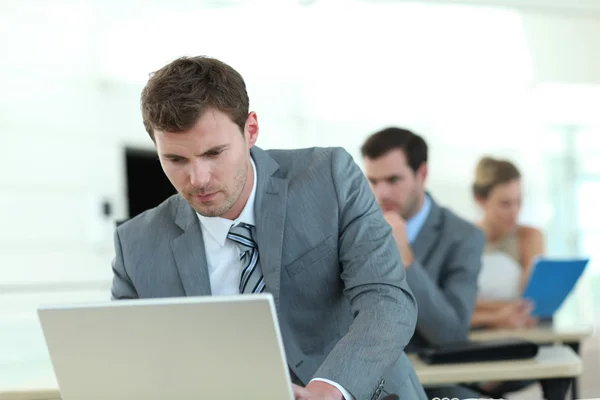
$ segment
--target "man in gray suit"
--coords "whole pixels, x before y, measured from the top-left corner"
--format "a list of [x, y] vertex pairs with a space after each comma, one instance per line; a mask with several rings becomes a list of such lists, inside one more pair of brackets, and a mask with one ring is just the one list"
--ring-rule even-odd
[[[462, 219], [449, 210], [439, 206], [425, 190], [425, 183], [428, 172], [427, 158], [428, 150], [426, 142], [419, 136], [407, 130], [398, 128], [387, 128], [370, 136], [361, 148], [367, 177], [388, 222], [392, 228], [394, 237], [407, 270], [407, 281], [417, 300], [418, 316], [416, 331], [407, 348], [413, 350], [430, 345], [438, 346], [467, 340], [477, 295], [477, 281], [485, 241], [483, 233], [472, 224]], [[438, 391], [427, 389], [428, 397], [478, 397], [478, 394], [461, 387], [443, 388]]]
[[119, 226], [115, 235], [116, 256], [113, 263], [114, 278], [111, 296], [116, 299], [237, 294], [271, 292], [274, 298], [296, 399], [378, 399], [396, 392], [403, 399], [425, 399], [426, 395], [403, 349], [413, 335], [417, 316], [416, 302], [407, 284], [399, 253], [391, 232], [361, 172], [348, 153], [340, 149], [262, 150], [254, 145], [258, 137], [259, 127], [256, 114], [248, 110], [249, 102], [244, 81], [238, 72], [223, 62], [205, 57], [179, 58], [153, 74], [142, 93], [142, 114], [145, 127], [156, 146], [163, 170], [178, 192], [160, 205]]

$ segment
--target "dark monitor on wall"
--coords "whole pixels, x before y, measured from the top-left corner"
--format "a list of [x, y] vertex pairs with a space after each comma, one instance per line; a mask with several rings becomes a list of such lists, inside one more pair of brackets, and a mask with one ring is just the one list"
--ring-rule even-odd
[[129, 219], [149, 209], [154, 208], [176, 192], [168, 179], [163, 172], [157, 153], [153, 150], [125, 148], [126, 166], [127, 201]]

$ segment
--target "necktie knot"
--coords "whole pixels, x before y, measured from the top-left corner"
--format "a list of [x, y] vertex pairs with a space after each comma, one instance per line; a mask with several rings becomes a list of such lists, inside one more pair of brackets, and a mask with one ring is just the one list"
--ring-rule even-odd
[[240, 223], [231, 227], [227, 237], [235, 242], [242, 247], [242, 253], [258, 247], [252, 237], [252, 226], [244, 223]]

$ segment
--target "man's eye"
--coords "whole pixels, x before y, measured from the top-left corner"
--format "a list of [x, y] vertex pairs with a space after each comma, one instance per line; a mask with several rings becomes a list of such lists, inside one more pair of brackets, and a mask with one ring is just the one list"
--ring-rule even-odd
[[208, 156], [211, 157], [215, 157], [221, 154], [222, 152], [222, 150], [219, 150], [215, 151], [211, 151], [205, 154]]

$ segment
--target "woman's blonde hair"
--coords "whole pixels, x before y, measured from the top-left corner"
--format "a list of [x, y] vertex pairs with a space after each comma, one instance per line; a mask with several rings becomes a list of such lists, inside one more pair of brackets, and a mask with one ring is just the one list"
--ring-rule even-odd
[[517, 167], [511, 162], [507, 160], [496, 159], [488, 156], [481, 158], [475, 169], [475, 180], [472, 186], [473, 193], [476, 198], [487, 198], [494, 187], [501, 184], [509, 182], [515, 179], [519, 179], [521, 175]]

